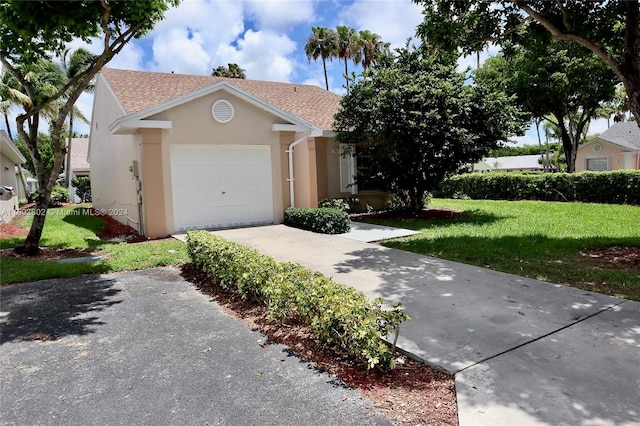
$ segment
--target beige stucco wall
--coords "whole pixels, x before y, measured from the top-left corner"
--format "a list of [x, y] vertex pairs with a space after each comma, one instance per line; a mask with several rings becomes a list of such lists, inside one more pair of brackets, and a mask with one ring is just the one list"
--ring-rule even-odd
[[9, 200], [4, 201], [0, 201], [0, 215], [3, 222], [9, 222], [15, 215], [19, 206], [19, 200], [17, 195], [19, 187], [15, 171], [15, 163], [4, 155], [0, 154], [0, 185], [5, 186], [9, 186], [13, 188], [16, 195]]
[[[616, 145], [597, 139], [585, 145], [584, 145], [578, 149], [576, 157], [576, 171], [578, 172], [586, 170], [586, 160], [592, 158], [607, 158], [609, 163], [609, 170], [618, 170], [625, 169], [625, 156], [622, 152], [630, 152], [628, 150]], [[598, 143], [601, 147], [600, 151], [595, 151], [594, 148]]]
[[110, 133], [109, 126], [118, 118], [125, 115], [121, 107], [102, 78], [98, 76], [92, 115], [92, 122], [90, 134], [90, 171], [93, 207], [109, 214], [122, 223], [139, 230], [140, 222], [136, 191], [136, 180], [129, 168], [133, 165], [133, 161], [140, 161], [139, 135], [114, 135]]
[[[272, 168], [273, 216], [276, 223], [282, 222], [285, 208], [289, 206], [288, 185], [288, 163], [286, 151], [289, 143], [293, 142], [295, 136], [293, 132], [273, 132], [272, 125], [277, 123], [284, 124], [283, 120], [231, 94], [224, 92], [216, 92], [151, 116], [148, 120], [172, 121], [172, 128], [161, 131], [162, 140], [161, 147], [161, 180], [157, 180], [154, 185], [162, 184], [164, 192], [163, 205], [154, 207], [162, 208], [166, 221], [166, 234], [175, 232], [174, 220], [173, 191], [171, 175], [171, 145], [266, 145], [270, 147]], [[212, 105], [219, 99], [225, 99], [233, 105], [234, 117], [230, 122], [222, 124], [214, 119], [211, 112]], [[144, 158], [143, 167], [150, 168], [150, 163]]]

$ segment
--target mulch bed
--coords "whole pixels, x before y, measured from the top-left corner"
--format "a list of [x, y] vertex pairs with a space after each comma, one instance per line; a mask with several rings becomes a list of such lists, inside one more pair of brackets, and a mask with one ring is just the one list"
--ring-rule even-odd
[[193, 283], [198, 289], [212, 298], [230, 315], [248, 324], [251, 328], [260, 332], [267, 336], [269, 341], [264, 344], [277, 343], [285, 345], [297, 356], [312, 363], [319, 370], [324, 371], [337, 378], [351, 388], [357, 390], [366, 398], [371, 401], [384, 416], [395, 425], [458, 425], [455, 383], [452, 377], [399, 354], [396, 361], [398, 366], [395, 370], [388, 372], [369, 370], [349, 357], [334, 352], [318, 345], [305, 327], [299, 324], [288, 324], [268, 319], [268, 308], [264, 305], [246, 301], [235, 293], [226, 290], [215, 284], [205, 275], [191, 264], [182, 266], [182, 273], [185, 279]]
[[634, 272], [640, 274], [640, 247], [629, 247], [611, 246], [587, 250], [581, 254], [586, 257], [599, 264], [606, 267], [613, 267], [618, 269], [622, 269]]

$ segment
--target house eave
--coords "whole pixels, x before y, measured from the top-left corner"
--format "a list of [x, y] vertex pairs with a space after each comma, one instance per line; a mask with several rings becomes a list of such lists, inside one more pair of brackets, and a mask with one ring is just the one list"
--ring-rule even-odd
[[112, 124], [109, 129], [112, 134], [134, 134], [140, 129], [172, 129], [172, 122], [163, 120], [151, 120], [129, 119], [130, 120], [117, 121]]

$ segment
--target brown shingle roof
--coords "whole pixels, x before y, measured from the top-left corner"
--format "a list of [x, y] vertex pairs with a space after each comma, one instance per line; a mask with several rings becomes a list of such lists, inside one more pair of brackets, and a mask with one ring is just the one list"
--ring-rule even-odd
[[73, 138], [71, 148], [71, 170], [88, 170], [90, 167], [88, 160], [88, 156], [89, 138]]
[[297, 84], [203, 76], [124, 70], [104, 68], [101, 72], [128, 115], [135, 113], [189, 93], [220, 81], [226, 81], [243, 91], [250, 94], [287, 113], [294, 114], [324, 130], [330, 130], [333, 122], [333, 116], [339, 110], [340, 96], [315, 86]]

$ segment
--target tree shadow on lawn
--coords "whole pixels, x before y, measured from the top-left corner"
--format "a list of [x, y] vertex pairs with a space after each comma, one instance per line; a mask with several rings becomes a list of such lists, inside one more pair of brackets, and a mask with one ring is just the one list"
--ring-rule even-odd
[[415, 237], [388, 241], [381, 243], [387, 247], [487, 268], [495, 270], [576, 287], [606, 294], [640, 300], [640, 276], [633, 271], [620, 269], [618, 265], [606, 266], [583, 254], [589, 249], [614, 246], [631, 247], [640, 246], [640, 238], [607, 238], [603, 237], [585, 238], [551, 238], [538, 234], [494, 238], [475, 236], [441, 237], [436, 239]]
[[97, 276], [86, 275], [69, 279], [54, 279], [10, 286], [0, 288], [0, 294], [4, 316], [0, 317], [1, 329], [0, 344], [25, 340], [55, 340], [68, 335], [85, 335], [93, 332], [93, 328], [102, 324], [97, 313], [122, 301], [115, 297], [122, 291], [113, 287], [116, 281]]
[[394, 212], [388, 212], [389, 218], [360, 216], [355, 221], [383, 225], [397, 227], [419, 231], [446, 227], [453, 225], [466, 224], [481, 225], [488, 224], [507, 219], [513, 216], [496, 215], [477, 209], [463, 211], [464, 217], [455, 219], [431, 219], [409, 218], [393, 218]]

